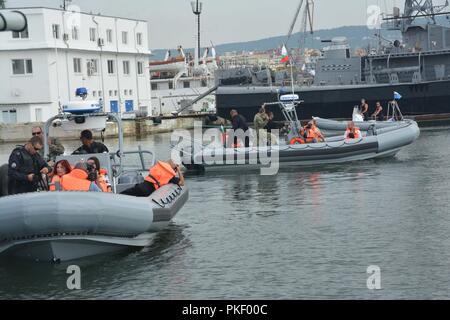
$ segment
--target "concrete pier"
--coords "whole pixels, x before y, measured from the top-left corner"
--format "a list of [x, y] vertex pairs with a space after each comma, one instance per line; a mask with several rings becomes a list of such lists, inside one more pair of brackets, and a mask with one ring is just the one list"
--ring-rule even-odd
[[[208, 121], [208, 116], [202, 115], [195, 115], [193, 116], [165, 117], [160, 119], [160, 124], [153, 118], [149, 118], [129, 120], [123, 120], [124, 137], [137, 136], [143, 136], [155, 134], [171, 132], [177, 129], [183, 129], [190, 130], [194, 128], [194, 122], [200, 122], [204, 123]], [[10, 142], [10, 143], [27, 141], [31, 136], [32, 127], [37, 126], [43, 126], [43, 123], [25, 123], [23, 124], [0, 124], [0, 143]], [[51, 137], [59, 138], [61, 140], [78, 140], [79, 136], [79, 133], [73, 132], [66, 132], [59, 128], [51, 128], [50, 133]], [[117, 127], [115, 123], [107, 123], [105, 138], [112, 138], [117, 137]]]

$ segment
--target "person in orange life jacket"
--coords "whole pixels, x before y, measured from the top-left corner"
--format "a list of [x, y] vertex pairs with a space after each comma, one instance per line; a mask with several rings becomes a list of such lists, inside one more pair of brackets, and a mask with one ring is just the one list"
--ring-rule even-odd
[[349, 121], [348, 124], [347, 129], [345, 133], [345, 139], [359, 139], [363, 136], [362, 135], [359, 128], [355, 126], [354, 122], [353, 121]]
[[101, 168], [99, 159], [96, 157], [92, 157], [88, 159], [87, 163], [92, 166], [92, 168], [96, 171], [97, 175], [96, 183], [99, 188], [104, 192], [112, 192], [112, 188], [107, 172], [107, 170]]
[[87, 191], [96, 192], [101, 192], [101, 189], [97, 186], [95, 182], [89, 179], [89, 165], [85, 163], [77, 163], [74, 168], [70, 173], [63, 176], [60, 180], [60, 184], [61, 190], [55, 189], [58, 191], [82, 191], [89, 192]]
[[304, 130], [305, 132], [304, 137], [306, 141], [306, 143], [316, 143], [323, 142], [324, 140], [324, 138], [322, 134], [318, 128], [314, 125], [313, 121], [311, 121], [305, 126]]
[[166, 162], [158, 161], [158, 163], [149, 170], [149, 175], [145, 179], [144, 183], [137, 184], [133, 187], [122, 192], [121, 195], [126, 195], [138, 197], [147, 197], [160, 188], [165, 185], [170, 184], [177, 184], [184, 187], [185, 180], [179, 166], [172, 159]]
[[58, 162], [57, 162], [54, 168], [54, 174], [51, 178], [51, 182], [49, 186], [49, 190], [52, 191], [56, 191], [57, 189], [61, 189], [60, 185], [60, 181], [63, 176], [71, 172], [72, 170], [71, 166], [67, 160], [62, 160]]
[[312, 120], [310, 123], [311, 125], [311, 129], [310, 129], [314, 137], [317, 141], [318, 142], [324, 142], [325, 140], [325, 139], [322, 133], [318, 127], [317, 128], [317, 124], [316, 120]]

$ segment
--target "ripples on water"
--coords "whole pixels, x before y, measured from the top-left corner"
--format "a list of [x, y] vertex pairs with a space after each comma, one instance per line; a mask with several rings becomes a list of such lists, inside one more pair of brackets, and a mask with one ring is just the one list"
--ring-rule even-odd
[[[253, 173], [225, 174], [212, 174], [188, 177], [188, 182], [191, 192], [190, 200], [167, 230], [156, 235], [153, 244], [143, 250], [93, 258], [76, 262], [82, 269], [82, 291], [71, 292], [66, 289], [66, 269], [69, 264], [51, 265], [26, 263], [18, 261], [1, 261], [0, 266], [0, 298], [64, 298], [87, 299], [102, 298], [125, 299], [221, 299], [225, 298], [248, 299], [365, 299], [448, 298], [450, 291], [450, 213], [448, 200], [449, 190], [449, 129], [423, 130], [418, 142], [402, 151], [395, 159], [361, 162], [345, 165], [316, 168], [292, 168], [282, 171], [276, 177], [264, 177]], [[168, 158], [168, 135], [160, 135], [141, 142], [126, 141], [129, 149], [139, 143], [155, 150], [161, 159]], [[382, 291], [367, 291], [367, 267], [371, 265], [379, 265], [382, 271]], [[0, 153], [4, 158], [6, 146], [0, 146]]]

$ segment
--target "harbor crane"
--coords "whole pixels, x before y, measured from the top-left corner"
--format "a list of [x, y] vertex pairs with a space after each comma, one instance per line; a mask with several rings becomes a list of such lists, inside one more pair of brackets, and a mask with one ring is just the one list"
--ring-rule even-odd
[[314, 28], [313, 30], [314, 22], [314, 0], [300, 0], [300, 2], [295, 13], [293, 20], [290, 26], [289, 30], [285, 44], [289, 41], [293, 33], [293, 31], [300, 15], [304, 2], [305, 4], [303, 11], [302, 19], [301, 24], [301, 32], [306, 33], [309, 26], [310, 33], [313, 34]]

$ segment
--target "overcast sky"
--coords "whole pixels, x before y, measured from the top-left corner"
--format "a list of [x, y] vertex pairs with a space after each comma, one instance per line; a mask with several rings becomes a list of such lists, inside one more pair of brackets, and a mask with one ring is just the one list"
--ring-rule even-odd
[[[248, 41], [287, 34], [292, 19], [300, 0], [202, 0], [203, 4], [202, 25], [202, 46], [208, 46], [211, 41], [215, 44]], [[80, 6], [82, 11], [147, 20], [149, 24], [151, 49], [164, 48], [174, 48], [182, 44], [185, 48], [194, 46], [197, 29], [195, 17], [191, 12], [190, 0], [73, 0], [73, 4]], [[315, 29], [325, 29], [350, 25], [365, 25], [367, 20], [367, 8], [371, 5], [378, 5], [382, 10], [391, 12], [394, 5], [400, 6], [403, 12], [404, 0], [315, 0]], [[7, 6], [11, 7], [34, 6], [43, 6], [58, 7], [63, 0], [7, 0]], [[299, 20], [295, 30], [299, 32]], [[446, 1], [434, 0], [438, 4]]]

